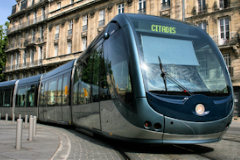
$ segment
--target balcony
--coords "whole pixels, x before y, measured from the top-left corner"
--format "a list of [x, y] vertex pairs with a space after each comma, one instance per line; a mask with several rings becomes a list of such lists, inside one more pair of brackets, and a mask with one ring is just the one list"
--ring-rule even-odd
[[203, 14], [207, 13], [207, 7], [208, 9], [207, 3], [206, 5], [200, 6], [199, 6], [198, 10], [198, 14]]
[[72, 36], [72, 29], [69, 29], [68, 32], [68, 36]]
[[143, 9], [139, 9], [138, 12], [140, 14], [146, 14], [146, 8], [141, 8]]
[[105, 19], [101, 20], [99, 20], [99, 25], [97, 26], [101, 27], [105, 25]]
[[15, 41], [11, 41], [9, 45], [8, 43], [8, 47], [7, 45], [5, 52], [7, 53], [8, 52], [18, 51], [23, 48], [23, 43], [20, 42], [22, 41], [16, 40], [18, 41], [13, 42]]
[[229, 39], [221, 39], [220, 36], [217, 35], [213, 36], [212, 37], [212, 38], [218, 46], [224, 46], [233, 45], [240, 42], [240, 37], [239, 33], [235, 32], [230, 32], [229, 35]]
[[222, 9], [228, 8], [230, 5], [230, 1], [228, 0], [220, 0], [219, 8]]
[[88, 25], [83, 25], [82, 28], [82, 32], [87, 31], [88, 27]]
[[41, 5], [45, 5], [47, 3], [44, 3], [50, 1], [48, 0], [39, 0], [36, 4], [35, 0], [32, 1], [32, 3], [28, 3], [29, 0], [24, 0], [18, 5], [14, 5], [12, 8], [12, 14], [8, 17], [10, 17], [10, 19], [14, 17], [16, 17], [23, 13], [25, 13], [27, 11], [33, 10], [41, 6]]
[[161, 10], [165, 10], [170, 9], [170, 1], [164, 3], [162, 3]]
[[8, 66], [7, 66], [2, 70], [5, 72], [13, 72], [13, 71], [25, 69], [25, 70], [28, 69], [35, 67], [39, 67], [42, 66], [42, 59], [38, 59], [40, 60], [33, 61], [31, 64], [30, 62], [24, 63], [20, 63], [16, 65]]
[[55, 40], [58, 40], [59, 38], [59, 33], [56, 33], [55, 36]]
[[29, 20], [22, 23], [18, 25], [13, 26], [10, 28], [9, 28], [7, 33], [9, 34], [15, 31], [17, 31], [25, 28], [32, 25], [42, 22], [46, 20], [45, 16], [39, 16], [39, 17], [32, 19]]
[[33, 38], [28, 39], [24, 41], [24, 46], [26, 47], [30, 47], [36, 45], [36, 41], [34, 36]]

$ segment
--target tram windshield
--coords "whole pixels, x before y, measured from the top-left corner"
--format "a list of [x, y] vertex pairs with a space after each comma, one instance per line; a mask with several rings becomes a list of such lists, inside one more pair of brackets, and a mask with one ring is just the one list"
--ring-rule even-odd
[[146, 22], [142, 28], [138, 24], [137, 33], [142, 53], [140, 53], [141, 61], [141, 67], [143, 74], [146, 91], [158, 93], [176, 94], [182, 93], [195, 94], [203, 94], [211, 96], [224, 96], [229, 95], [229, 85], [227, 81], [227, 75], [224, 64], [216, 48], [205, 34], [204, 35], [193, 27], [185, 27], [174, 25], [165, 26], [161, 24], [154, 23], [154, 25], [150, 24], [150, 33], [147, 29], [147, 24]]

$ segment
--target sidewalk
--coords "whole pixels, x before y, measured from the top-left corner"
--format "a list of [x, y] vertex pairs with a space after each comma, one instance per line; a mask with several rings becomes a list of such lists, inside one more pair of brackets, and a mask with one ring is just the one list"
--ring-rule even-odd
[[[37, 123], [37, 127], [36, 136], [31, 142], [27, 140], [28, 138], [28, 125], [24, 127], [23, 126], [22, 139], [22, 149], [18, 151], [18, 150], [15, 149], [16, 131], [16, 122], [7, 121], [9, 122], [3, 121], [0, 121], [0, 160], [47, 160], [62, 159], [66, 159], [68, 155], [67, 156], [66, 151], [70, 150], [69, 145], [67, 149], [63, 144], [68, 144], [66, 137], [65, 137], [60, 133], [56, 131], [55, 131], [53, 127], [45, 126]], [[65, 154], [63, 155], [60, 154]]]

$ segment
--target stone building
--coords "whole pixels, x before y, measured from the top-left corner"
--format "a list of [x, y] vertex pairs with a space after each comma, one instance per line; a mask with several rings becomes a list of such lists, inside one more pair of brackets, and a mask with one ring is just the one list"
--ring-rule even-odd
[[198, 0], [196, 1], [188, 1], [185, 7], [185, 20], [190, 23], [194, 24], [200, 27], [208, 33], [212, 38], [218, 46], [222, 53], [230, 73], [234, 90], [235, 98], [234, 100], [236, 109], [234, 114], [240, 116], [240, 1], [238, 0]]
[[16, 0], [16, 5], [13, 6], [11, 15], [9, 16], [10, 24], [8, 32], [9, 40], [9, 45], [7, 51], [7, 61], [5, 73], [8, 80], [30, 76], [48, 71], [68, 61], [76, 58], [80, 56], [82, 52], [111, 19], [116, 15], [120, 13], [136, 13], [167, 17], [178, 20], [182, 20], [197, 25], [206, 31], [213, 39], [219, 47], [222, 53], [230, 72], [235, 92], [235, 103], [240, 109], [240, 51], [239, 47], [240, 35], [240, 0]]

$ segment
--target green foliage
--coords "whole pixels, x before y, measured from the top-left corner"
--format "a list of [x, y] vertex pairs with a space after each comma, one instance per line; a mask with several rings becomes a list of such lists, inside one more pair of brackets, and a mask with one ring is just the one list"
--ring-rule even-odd
[[6, 61], [6, 55], [5, 51], [7, 44], [7, 29], [9, 25], [9, 22], [6, 22], [4, 26], [2, 25], [0, 25], [0, 81], [4, 81], [5, 79], [3, 72], [3, 68], [5, 67]]

